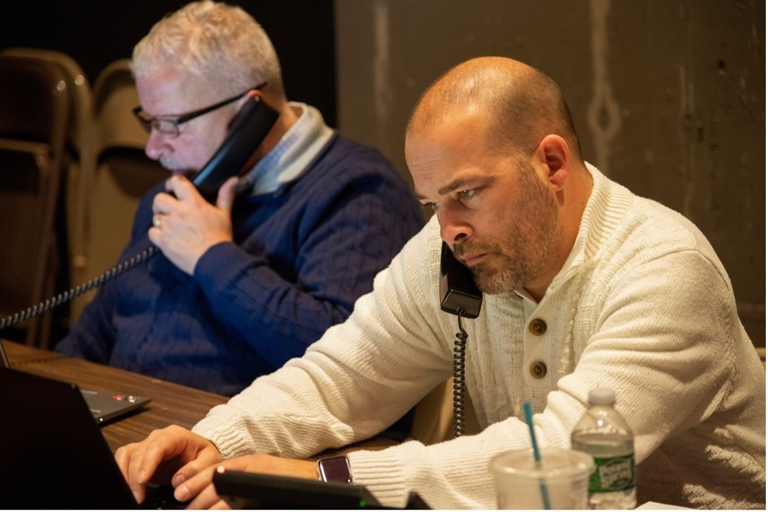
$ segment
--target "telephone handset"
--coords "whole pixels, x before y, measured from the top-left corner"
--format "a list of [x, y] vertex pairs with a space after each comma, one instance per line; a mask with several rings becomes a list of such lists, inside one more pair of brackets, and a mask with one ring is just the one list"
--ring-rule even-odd
[[247, 166], [256, 148], [266, 136], [278, 118], [278, 112], [263, 101], [257, 96], [249, 96], [229, 124], [227, 137], [213, 156], [191, 180], [201, 193], [208, 198], [214, 198], [218, 190], [225, 181], [232, 176], [239, 175], [248, 170]]
[[454, 342], [453, 361], [453, 423], [454, 437], [458, 437], [464, 434], [465, 426], [465, 357], [466, 343], [468, 336], [462, 325], [462, 318], [478, 318], [482, 302], [482, 294], [474, 281], [471, 271], [457, 260], [448, 245], [443, 241], [441, 251], [440, 280], [439, 284], [441, 309], [446, 312], [457, 315], [459, 331]]
[[[263, 140], [278, 118], [279, 113], [256, 96], [250, 95], [229, 124], [227, 137], [214, 155], [192, 179], [193, 183], [204, 197], [213, 202], [219, 187], [231, 176], [240, 175], [245, 169], [257, 147]], [[147, 249], [87, 282], [31, 307], [0, 320], [0, 331], [22, 321], [53, 308], [95, 288], [143, 262], [160, 251], [154, 245], [150, 245]]]
[[482, 304], [482, 294], [476, 285], [470, 270], [456, 259], [448, 245], [443, 241], [441, 252], [440, 285], [441, 310], [457, 315], [461, 312], [461, 317], [470, 318], [477, 318]]

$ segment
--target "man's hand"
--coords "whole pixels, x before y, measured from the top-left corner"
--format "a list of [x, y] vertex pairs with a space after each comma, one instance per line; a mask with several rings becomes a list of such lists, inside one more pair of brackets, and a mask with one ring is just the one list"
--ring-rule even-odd
[[191, 276], [199, 259], [210, 247], [221, 242], [232, 241], [231, 211], [237, 178], [233, 177], [226, 181], [219, 190], [216, 205], [212, 205], [205, 200], [190, 181], [182, 176], [173, 176], [168, 181], [166, 187], [176, 195], [160, 193], [155, 196], [152, 207], [153, 211], [153, 226], [149, 230], [149, 238], [173, 264]]
[[196, 475], [177, 486], [174, 495], [179, 501], [193, 500], [187, 506], [193, 509], [225, 509], [230, 507], [217, 495], [212, 481], [214, 472], [221, 468], [228, 470], [236, 470], [296, 477], [317, 480], [318, 476], [315, 462], [282, 458], [269, 455], [257, 454], [240, 457], [222, 462], [197, 473]]
[[171, 484], [175, 487], [191, 479], [202, 470], [221, 462], [223, 458], [217, 449], [210, 441], [179, 426], [171, 426], [164, 429], [154, 431], [143, 441], [118, 448], [115, 454], [115, 458], [122, 473], [138, 502], [143, 502], [146, 492], [146, 484], [150, 481], [163, 484]]

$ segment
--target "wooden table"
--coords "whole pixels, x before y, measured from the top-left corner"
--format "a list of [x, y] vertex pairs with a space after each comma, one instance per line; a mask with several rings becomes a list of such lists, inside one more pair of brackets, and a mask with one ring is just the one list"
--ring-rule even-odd
[[190, 428], [205, 416], [212, 407], [227, 401], [227, 397], [103, 365], [64, 356], [60, 354], [8, 341], [3, 341], [12, 368], [34, 374], [76, 384], [81, 388], [152, 397], [152, 401], [146, 406], [117, 420], [101, 426], [101, 430], [113, 452], [122, 445], [144, 439], [152, 430], [174, 424]]

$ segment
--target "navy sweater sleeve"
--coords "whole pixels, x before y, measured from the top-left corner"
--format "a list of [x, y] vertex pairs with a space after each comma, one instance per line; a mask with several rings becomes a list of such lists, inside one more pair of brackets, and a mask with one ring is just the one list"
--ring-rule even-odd
[[[115, 281], [108, 281], [99, 288], [94, 298], [83, 309], [78, 320], [70, 329], [66, 336], [53, 347], [56, 351], [72, 357], [77, 357], [104, 364], [110, 364], [110, 358], [118, 336], [115, 330], [114, 317], [119, 308], [121, 293]], [[148, 248], [149, 244], [147, 237], [148, 223], [147, 219], [151, 217], [151, 205], [156, 194], [164, 190], [164, 182], [155, 185], [142, 197], [133, 220], [131, 238], [114, 267], [140, 254], [139, 247]], [[116, 279], [121, 280], [130, 279], [130, 274], [123, 273]], [[104, 269], [105, 273], [113, 269]], [[126, 272], [134, 272], [133, 268]]]
[[[194, 274], [218, 318], [277, 369], [292, 357], [301, 356], [308, 345], [320, 337], [327, 328], [342, 321], [351, 313], [355, 300], [372, 289], [373, 278], [422, 226], [421, 214], [410, 191], [396, 172], [377, 152], [341, 141], [335, 143], [334, 151], [325, 152], [307, 174], [296, 183], [272, 197], [269, 202], [278, 203], [279, 216], [290, 221], [275, 221], [277, 214], [271, 217], [272, 229], [279, 229], [278, 243], [270, 250], [272, 259], [283, 257], [294, 260], [273, 263], [268, 256], [246, 252], [249, 244], [222, 243], [210, 249], [198, 262]], [[268, 210], [271, 205], [261, 205]], [[290, 269], [281, 273], [280, 268]]]

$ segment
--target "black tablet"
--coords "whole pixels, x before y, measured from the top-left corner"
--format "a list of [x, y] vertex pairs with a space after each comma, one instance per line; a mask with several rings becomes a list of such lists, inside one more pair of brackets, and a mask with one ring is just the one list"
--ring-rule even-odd
[[[222, 471], [217, 470], [214, 474], [213, 480], [217, 493], [232, 509], [254, 509], [258, 508], [275, 509], [383, 509], [391, 507], [383, 507], [363, 485], [318, 481], [306, 479], [230, 470]], [[405, 508], [414, 509], [430, 509], [416, 493], [412, 493]]]

